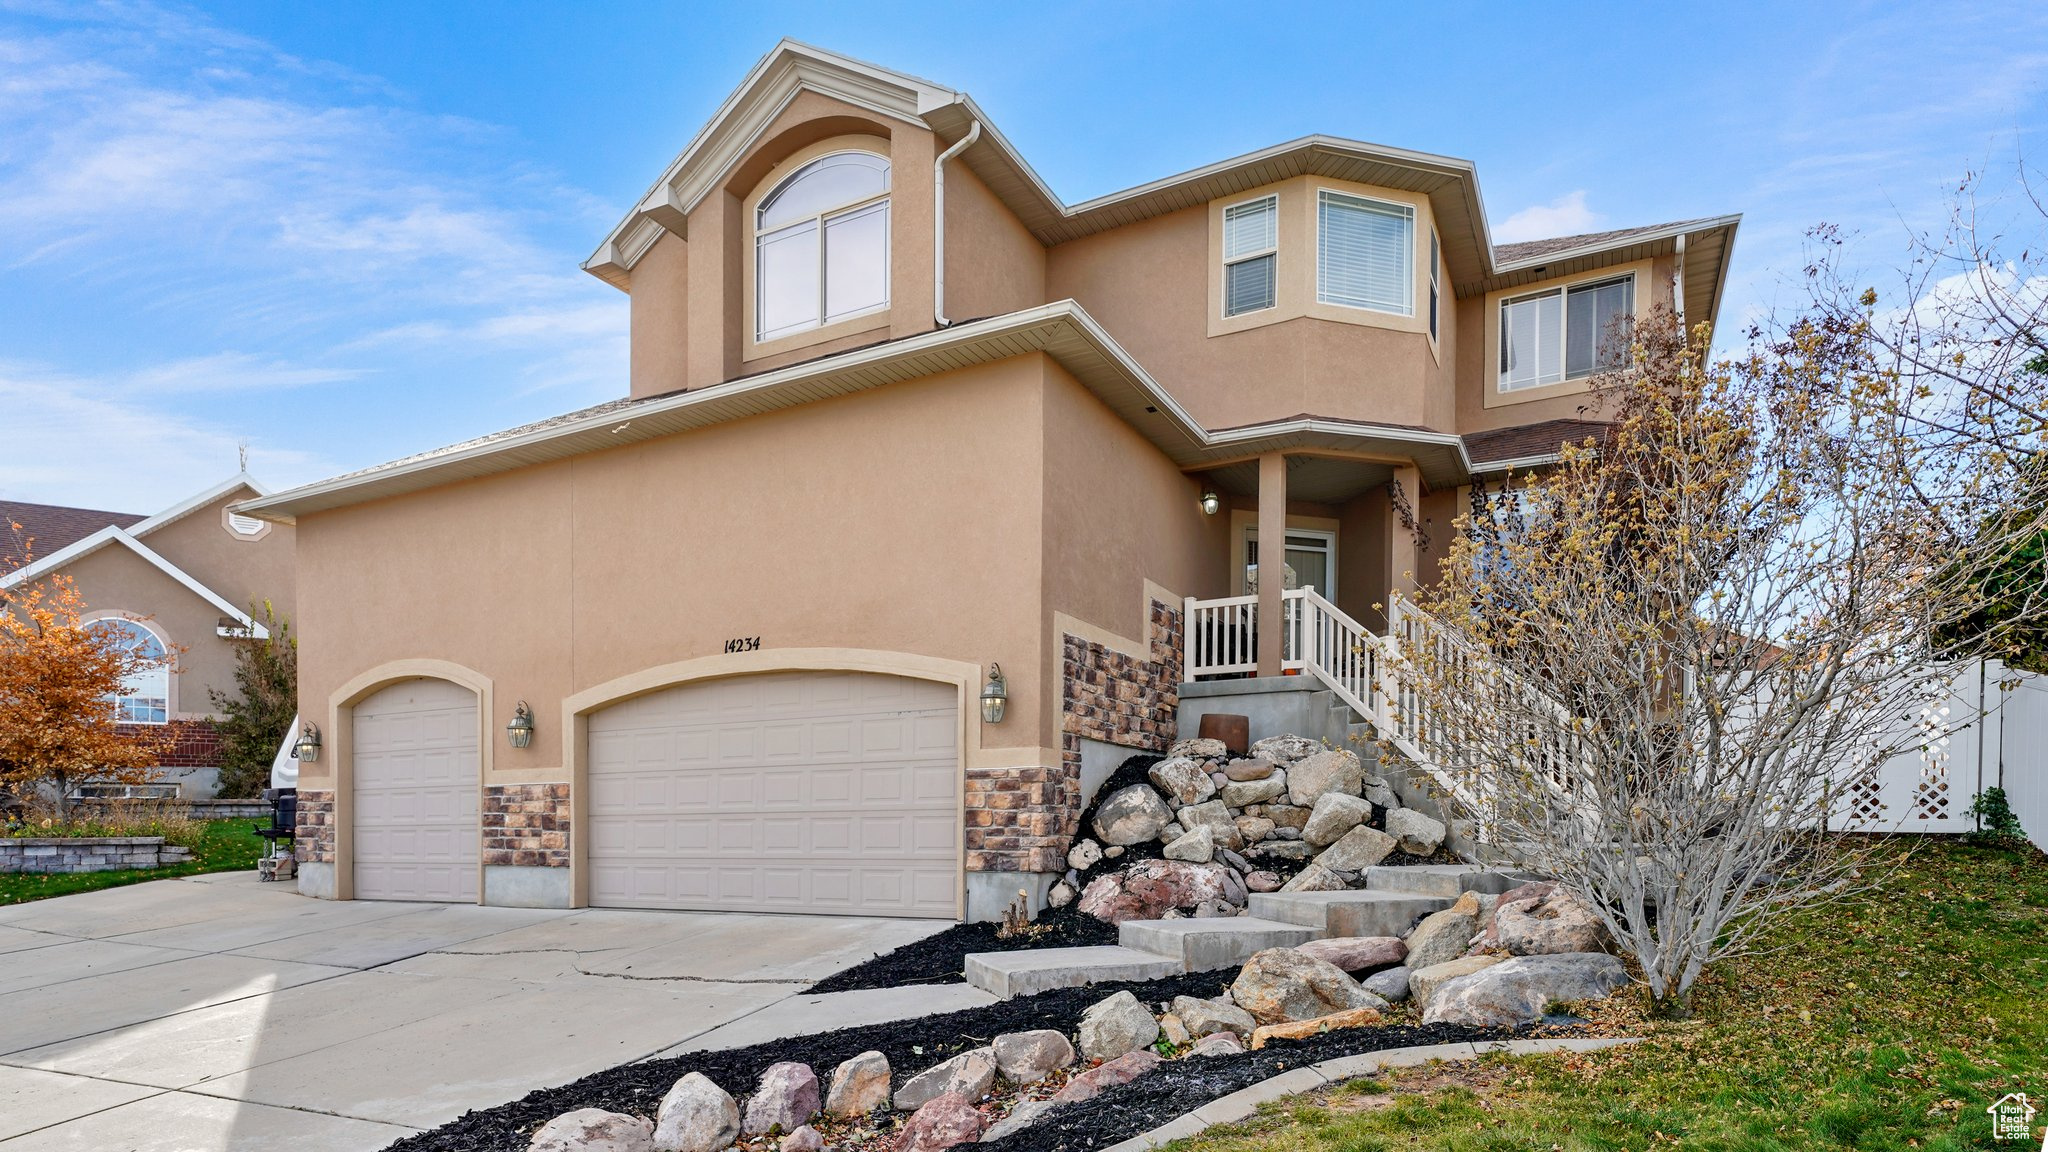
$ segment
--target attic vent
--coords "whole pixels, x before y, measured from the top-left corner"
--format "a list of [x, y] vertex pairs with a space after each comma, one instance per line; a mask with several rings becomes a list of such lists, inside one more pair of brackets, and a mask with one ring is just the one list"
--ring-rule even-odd
[[264, 529], [264, 522], [253, 517], [238, 513], [229, 512], [228, 520], [230, 528], [238, 534], [246, 536], [255, 536]]

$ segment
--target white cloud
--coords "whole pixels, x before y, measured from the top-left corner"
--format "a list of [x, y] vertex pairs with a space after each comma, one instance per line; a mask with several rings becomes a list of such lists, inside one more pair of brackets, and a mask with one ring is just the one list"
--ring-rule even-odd
[[1588, 207], [1585, 190], [1574, 190], [1544, 205], [1531, 206], [1513, 214], [1492, 229], [1493, 238], [1496, 243], [1509, 243], [1574, 235], [1598, 230], [1605, 218]]

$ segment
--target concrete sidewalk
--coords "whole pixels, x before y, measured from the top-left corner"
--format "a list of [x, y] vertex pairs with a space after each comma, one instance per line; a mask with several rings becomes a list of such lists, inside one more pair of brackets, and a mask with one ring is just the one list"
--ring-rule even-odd
[[315, 901], [239, 873], [154, 882], [0, 908], [0, 1150], [369, 1150], [421, 1129], [628, 1060], [988, 1004], [993, 998], [963, 985], [820, 996], [801, 994], [807, 982], [946, 927], [935, 921], [594, 910], [554, 911], [425, 904]]

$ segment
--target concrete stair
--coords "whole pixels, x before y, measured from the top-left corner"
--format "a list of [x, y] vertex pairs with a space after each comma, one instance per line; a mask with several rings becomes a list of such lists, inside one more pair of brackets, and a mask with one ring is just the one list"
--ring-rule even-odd
[[1119, 945], [970, 954], [963, 973], [968, 983], [1002, 998], [1098, 983], [1144, 980], [1235, 967], [1263, 949], [1296, 946], [1311, 939], [1362, 936], [1402, 936], [1422, 917], [1449, 906], [1462, 892], [1501, 893], [1527, 880], [1526, 875], [1468, 864], [1370, 868], [1365, 889], [1336, 892], [1252, 893], [1244, 916], [1128, 921], [1119, 927]]

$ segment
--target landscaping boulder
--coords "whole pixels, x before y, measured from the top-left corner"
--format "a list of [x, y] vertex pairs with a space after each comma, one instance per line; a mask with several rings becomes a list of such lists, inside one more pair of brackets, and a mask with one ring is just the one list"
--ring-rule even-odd
[[893, 1099], [894, 1107], [901, 1112], [915, 1110], [943, 1095], [954, 1094], [970, 1101], [977, 1101], [988, 1092], [994, 1081], [998, 1067], [990, 1047], [981, 1047], [961, 1053], [910, 1078], [896, 1091]]
[[1252, 757], [1270, 760], [1284, 767], [1326, 750], [1325, 746], [1317, 741], [1294, 735], [1281, 735], [1260, 740], [1252, 744], [1248, 750]]
[[1281, 839], [1272, 839], [1247, 850], [1248, 855], [1264, 857], [1296, 863], [1307, 862], [1314, 854], [1314, 849], [1305, 843], [1297, 840]]
[[1139, 1049], [1127, 1053], [1076, 1076], [1051, 1098], [1054, 1103], [1064, 1104], [1090, 1099], [1104, 1089], [1127, 1083], [1155, 1069], [1161, 1061], [1159, 1057], [1150, 1051]]
[[1350, 887], [1343, 876], [1317, 863], [1311, 863], [1282, 886], [1281, 892], [1343, 891]]
[[1223, 740], [1210, 738], [1179, 740], [1168, 749], [1168, 758], [1185, 757], [1199, 762], [1219, 760], [1230, 754]]
[[1461, 958], [1423, 968], [1410, 967], [1409, 988], [1411, 998], [1418, 1004], [1426, 1007], [1436, 990], [1450, 980], [1471, 974], [1503, 962], [1501, 957], [1483, 955]]
[[1484, 1027], [1512, 1027], [1539, 1021], [1551, 1003], [1602, 998], [1625, 986], [1629, 980], [1620, 962], [1605, 953], [1587, 952], [1512, 958], [1439, 984], [1424, 1008], [1424, 1023], [1448, 1023]]
[[1012, 1133], [1023, 1129], [1057, 1106], [1054, 1100], [1021, 1100], [1004, 1119], [989, 1127], [980, 1139], [985, 1143], [992, 1143]]
[[1297, 946], [1297, 951], [1329, 962], [1348, 973], [1373, 970], [1401, 964], [1407, 955], [1407, 946], [1397, 937], [1346, 937], [1311, 940]]
[[1329, 846], [1360, 825], [1371, 819], [1373, 806], [1366, 799], [1337, 792], [1329, 792], [1317, 799], [1302, 830], [1302, 839], [1311, 845], [1320, 848]]
[[1497, 906], [1492, 926], [1493, 935], [1501, 948], [1516, 956], [1525, 956], [1606, 951], [1612, 939], [1605, 926], [1589, 907], [1570, 893], [1560, 889], [1534, 898]]
[[1070, 868], [1080, 872], [1085, 872], [1101, 860], [1103, 855], [1101, 846], [1092, 840], [1083, 838], [1075, 842], [1067, 854], [1067, 861]]
[[1235, 851], [1243, 848], [1243, 841], [1236, 827], [1234, 816], [1227, 805], [1220, 800], [1210, 800], [1202, 803], [1185, 806], [1178, 813], [1179, 822], [1190, 831], [1200, 827], [1209, 827], [1215, 845]]
[[1244, 883], [1248, 891], [1260, 893], [1278, 891], [1282, 886], [1283, 882], [1277, 873], [1264, 870], [1246, 872]]
[[645, 1119], [595, 1108], [585, 1108], [566, 1113], [549, 1120], [536, 1131], [531, 1139], [528, 1152], [653, 1152], [653, 1123]]
[[1232, 759], [1222, 770], [1229, 781], [1240, 782], [1267, 779], [1280, 767], [1272, 760], [1260, 757]]
[[1408, 964], [1413, 968], [1426, 968], [1452, 960], [1464, 955], [1478, 930], [1478, 901], [1468, 892], [1449, 908], [1434, 913], [1422, 920], [1406, 939]]
[[832, 1073], [823, 1108], [830, 1115], [848, 1118], [864, 1115], [890, 1103], [890, 1082], [892, 1073], [889, 1061], [882, 1052], [870, 1050], [857, 1055], [839, 1064]]
[[1404, 964], [1377, 972], [1361, 980], [1361, 986], [1392, 1003], [1399, 1003], [1408, 999], [1410, 992], [1410, 979], [1411, 969]]
[[1227, 808], [1240, 809], [1257, 804], [1263, 804], [1281, 796], [1286, 792], [1287, 786], [1284, 771], [1276, 771], [1271, 777], [1257, 780], [1228, 783], [1220, 789], [1220, 798]]
[[1177, 1015], [1169, 1011], [1158, 1017], [1161, 1038], [1173, 1047], [1185, 1047], [1193, 1038], [1185, 1024]]
[[809, 1066], [800, 1062], [778, 1062], [764, 1071], [754, 1093], [748, 1100], [742, 1130], [746, 1135], [761, 1135], [777, 1128], [786, 1133], [806, 1123], [819, 1109], [820, 1102], [817, 1078]]
[[778, 1145], [778, 1152], [823, 1152], [825, 1145], [821, 1134], [813, 1127], [807, 1124], [800, 1126], [783, 1137]]
[[1121, 872], [1097, 876], [1082, 893], [1078, 909], [1113, 925], [1134, 919], [1160, 919], [1171, 909], [1196, 907], [1206, 900], [1228, 900], [1231, 889], [1228, 870], [1220, 865], [1168, 860], [1153, 860], [1137, 863]]
[[1191, 1051], [1194, 1056], [1218, 1056], [1239, 1054], [1245, 1051], [1244, 1044], [1234, 1032], [1219, 1032], [1203, 1037], [1196, 1041]]
[[1380, 1010], [1372, 1008], [1359, 1008], [1309, 1020], [1261, 1026], [1252, 1033], [1250, 1048], [1260, 1050], [1272, 1039], [1304, 1039], [1328, 1032], [1377, 1025], [1383, 1020]]
[[1204, 825], [1187, 832], [1166, 844], [1163, 853], [1167, 860], [1207, 863], [1213, 859], [1216, 849], [1214, 831], [1208, 826]]
[[991, 1045], [999, 1073], [1008, 1082], [1020, 1085], [1035, 1083], [1075, 1059], [1075, 1048], [1063, 1033], [1055, 1030], [1043, 1029], [997, 1035]]
[[1147, 772], [1148, 779], [1171, 806], [1197, 803], [1208, 799], [1215, 794], [1216, 788], [1208, 772], [1193, 760], [1185, 757], [1173, 757], [1155, 763]]
[[659, 1103], [653, 1135], [653, 1145], [657, 1152], [717, 1152], [732, 1145], [740, 1134], [740, 1111], [734, 1099], [703, 1074], [692, 1072], [677, 1080]]
[[1414, 809], [1400, 808], [1388, 811], [1385, 821], [1385, 832], [1397, 838], [1400, 850], [1411, 855], [1426, 857], [1432, 855], [1442, 846], [1446, 833], [1446, 825]]
[[1093, 822], [1093, 830], [1100, 839], [1110, 846], [1125, 846], [1153, 840], [1174, 815], [1149, 785], [1133, 784], [1120, 789], [1109, 797], [1098, 807]]
[[1055, 909], [1062, 908], [1072, 903], [1078, 894], [1074, 886], [1064, 878], [1053, 884], [1047, 893], [1046, 902], [1049, 907]]
[[1106, 1061], [1149, 1047], [1158, 1038], [1160, 1030], [1156, 1019], [1132, 993], [1125, 991], [1099, 1001], [1084, 1011], [1078, 1030], [1081, 1054], [1089, 1060]]
[[1362, 779], [1360, 795], [1373, 805], [1390, 812], [1402, 808], [1401, 803], [1397, 795], [1385, 781], [1377, 777], [1366, 776]]
[[1312, 755], [1288, 767], [1288, 794], [1291, 804], [1310, 807], [1322, 796], [1332, 792], [1355, 795], [1359, 792], [1363, 775], [1359, 758], [1347, 749], [1333, 749]]
[[1299, 831], [1304, 828], [1312, 813], [1312, 808], [1288, 804], [1268, 804], [1257, 814], [1273, 821], [1277, 829], [1291, 829]]
[[1397, 842], [1394, 837], [1368, 826], [1361, 825], [1352, 829], [1315, 857], [1316, 864], [1337, 872], [1356, 873], [1377, 865], [1395, 850]]
[[1276, 826], [1271, 820], [1260, 816], [1240, 815], [1233, 820], [1242, 840], [1247, 844], [1253, 844], [1265, 839], [1272, 833]]
[[896, 1152], [935, 1152], [980, 1140], [984, 1126], [983, 1118], [971, 1100], [959, 1094], [945, 1092], [920, 1106], [898, 1132], [895, 1146]]
[[1199, 1038], [1221, 1032], [1249, 1035], [1257, 1026], [1257, 1021], [1246, 1011], [1227, 999], [1202, 999], [1184, 995], [1175, 997], [1171, 1004], [1172, 1013], [1182, 1021], [1192, 1036]]
[[1307, 1020], [1357, 1008], [1386, 1008], [1386, 1002], [1365, 990], [1347, 974], [1328, 961], [1317, 959], [1294, 949], [1280, 948], [1259, 951], [1246, 963], [1229, 989], [1234, 1002], [1261, 1024]]

